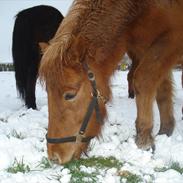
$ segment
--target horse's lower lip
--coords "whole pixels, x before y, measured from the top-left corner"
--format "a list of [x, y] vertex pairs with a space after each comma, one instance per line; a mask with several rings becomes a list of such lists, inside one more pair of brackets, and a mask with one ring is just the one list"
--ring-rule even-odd
[[58, 164], [62, 164], [62, 161], [58, 153], [54, 153], [54, 155], [51, 159], [52, 162]]

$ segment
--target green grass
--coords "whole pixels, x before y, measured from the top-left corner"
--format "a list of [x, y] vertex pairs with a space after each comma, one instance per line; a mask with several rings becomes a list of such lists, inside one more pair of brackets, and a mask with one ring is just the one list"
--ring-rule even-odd
[[41, 168], [44, 169], [52, 168], [52, 164], [47, 157], [43, 157], [39, 164], [36, 166]]
[[[120, 177], [121, 183], [124, 179], [126, 182], [127, 183], [138, 183], [142, 182], [142, 179], [137, 175], [131, 173], [127, 171], [120, 172], [120, 170], [123, 166], [123, 163], [113, 157], [103, 158], [105, 157], [93, 157], [86, 159], [74, 160], [64, 165], [62, 170], [64, 169], [68, 169], [70, 173], [69, 173], [71, 176], [70, 182], [73, 183], [98, 183], [99, 179], [98, 175], [99, 176], [103, 176], [102, 177], [106, 175], [107, 171], [108, 170], [112, 168], [116, 168], [116, 173], [114, 173], [115, 175]], [[58, 174], [52, 175], [52, 179], [54, 179], [60, 182], [62, 177], [62, 174], [56, 173]], [[85, 167], [88, 168], [89, 172], [85, 171], [86, 170], [81, 167]]]
[[160, 168], [155, 168], [154, 171], [157, 172], [164, 172], [168, 170], [170, 168], [164, 167]]
[[[66, 164], [64, 167], [70, 170], [71, 178], [71, 182], [74, 183], [83, 183], [88, 182], [97, 183], [98, 181], [98, 180], [97, 176], [101, 174], [102, 170], [104, 172], [108, 170], [108, 169], [115, 168], [117, 169], [116, 176], [118, 172], [119, 172], [123, 165], [123, 163], [113, 157], [103, 158], [105, 157], [92, 157], [92, 158], [76, 160]], [[138, 176], [129, 172], [126, 174], [119, 174], [120, 177], [122, 181], [122, 179], [126, 179], [127, 183], [138, 183], [142, 181], [142, 179]], [[82, 166], [89, 167], [93, 167], [94, 169], [94, 171], [90, 173], [84, 172], [80, 170], [81, 165]]]
[[126, 171], [121, 171], [120, 170], [119, 175], [121, 178], [120, 177], [121, 183], [123, 179], [125, 179], [127, 183], [138, 183], [142, 182], [141, 176], [140, 178], [138, 175], [134, 174], [130, 173], [132, 172]]
[[8, 136], [13, 136], [14, 137], [22, 140], [26, 138], [24, 136], [20, 131], [19, 134], [16, 130], [12, 130], [11, 134]]
[[21, 158], [23, 159], [19, 161], [15, 158], [13, 163], [7, 170], [7, 172], [16, 174], [16, 173], [20, 172], [25, 173], [30, 172], [30, 167], [24, 163], [23, 158]]
[[106, 158], [102, 157], [93, 157], [86, 159], [74, 160], [64, 165], [66, 166], [63, 167], [70, 169], [72, 169], [74, 167], [80, 167], [82, 165], [88, 167], [94, 167], [102, 169], [105, 168], [117, 168], [117, 169], [121, 168], [123, 164], [116, 159], [117, 158], [111, 157]]
[[[64, 168], [66, 168], [70, 170], [71, 178], [71, 182], [74, 183], [81, 183], [88, 182], [97, 183], [98, 178], [96, 177], [101, 174], [100, 173], [99, 171], [102, 170], [107, 170], [111, 168], [116, 168], [118, 171], [123, 165], [123, 164], [113, 157], [104, 158], [102, 157], [92, 157], [92, 158], [76, 160], [74, 160], [64, 165]], [[82, 166], [95, 168], [94, 169], [94, 171], [90, 173], [85, 172], [80, 170], [81, 165]]]
[[173, 162], [170, 168], [171, 169], [173, 169], [178, 172], [182, 174], [183, 174], [183, 169], [178, 162], [174, 162], [174, 164]]
[[164, 172], [168, 170], [172, 169], [180, 173], [181, 174], [183, 174], [183, 166], [182, 168], [178, 162], [173, 162], [169, 167], [155, 168], [155, 171], [158, 172]]
[[[112, 168], [116, 168], [116, 176], [120, 176], [121, 182], [125, 179], [127, 183], [138, 183], [142, 182], [141, 178], [138, 176], [129, 172], [130, 171], [120, 171], [123, 165], [123, 163], [113, 157], [104, 158], [102, 157], [93, 157], [86, 159], [74, 160], [64, 165], [61, 169], [61, 171], [64, 169], [68, 169], [71, 176], [70, 182], [73, 183], [98, 183], [98, 176], [105, 176], [105, 175], [107, 171], [108, 170]], [[18, 172], [27, 173], [34, 170], [29, 169], [31, 168], [23, 162], [23, 158], [19, 161], [15, 158], [14, 162], [13, 163], [7, 170], [7, 172], [11, 173], [15, 173], [14, 174]], [[53, 168], [53, 166], [48, 159], [49, 158], [43, 157], [38, 166], [36, 167], [39, 167], [43, 170], [35, 170], [36, 171], [40, 171], [45, 170], [43, 169]], [[52, 175], [52, 179], [54, 179], [60, 182], [62, 177], [62, 174], [58, 173], [54, 175]], [[90, 168], [90, 172], [84, 171], [86, 170], [81, 168], [83, 167]]]
[[38, 169], [34, 169], [36, 170], [30, 169], [29, 165], [26, 165], [24, 162], [23, 157], [21, 160], [17, 160], [15, 157], [13, 164], [8, 168], [7, 167], [7, 172], [11, 173], [15, 173], [14, 174], [19, 172], [26, 173], [30, 172], [31, 171], [41, 171], [45, 169], [51, 168], [53, 167], [51, 163], [48, 159], [49, 158], [43, 157], [39, 164], [36, 166], [42, 168], [37, 170]]
[[91, 173], [83, 172], [85, 171], [81, 171], [78, 169], [74, 169], [76, 170], [72, 170], [71, 173], [72, 177], [71, 175], [71, 180], [69, 180], [73, 183], [84, 183], [88, 182], [97, 183], [98, 177], [97, 179], [97, 175], [98, 175], [100, 174], [96, 171]]

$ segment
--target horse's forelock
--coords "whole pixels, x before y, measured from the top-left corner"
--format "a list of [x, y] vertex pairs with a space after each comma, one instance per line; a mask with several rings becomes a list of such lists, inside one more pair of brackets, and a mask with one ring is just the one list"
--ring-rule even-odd
[[75, 67], [77, 68], [81, 66], [79, 57], [81, 57], [83, 53], [78, 53], [83, 51], [82, 47], [83, 47], [82, 41], [78, 41], [79, 37], [78, 39], [71, 38], [69, 35], [65, 35], [63, 40], [59, 42], [51, 42], [50, 46], [47, 49], [42, 58], [40, 67], [39, 72], [40, 80], [43, 86], [44, 84], [48, 85], [59, 91], [61, 87], [60, 86], [63, 82], [64, 71], [64, 67], [69, 67], [69, 66], [73, 68]]

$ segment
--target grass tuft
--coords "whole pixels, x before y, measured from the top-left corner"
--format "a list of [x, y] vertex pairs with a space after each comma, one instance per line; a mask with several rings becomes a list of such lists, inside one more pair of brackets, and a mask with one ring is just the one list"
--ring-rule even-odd
[[21, 158], [23, 159], [19, 161], [15, 158], [13, 163], [7, 170], [7, 172], [16, 174], [17, 173], [19, 172], [26, 173], [30, 172], [30, 167], [24, 163], [23, 158]]
[[183, 174], [183, 169], [178, 162], [174, 162], [173, 164], [172, 162], [172, 166], [171, 164], [170, 169], [172, 169], [180, 173], [181, 174]]
[[178, 162], [173, 162], [169, 167], [157, 168], [155, 168], [155, 171], [158, 172], [164, 172], [168, 170], [172, 169], [180, 173], [181, 174], [183, 174], [183, 166], [182, 168]]
[[43, 157], [39, 164], [36, 166], [41, 168], [44, 169], [52, 168], [52, 164], [48, 158], [47, 157]]
[[120, 179], [122, 183], [123, 178], [124, 179], [125, 179], [127, 183], [138, 183], [142, 182], [142, 181], [141, 177], [135, 174], [132, 174], [131, 172], [124, 170], [126, 171], [120, 171], [118, 175], [122, 178]]
[[11, 135], [12, 136], [14, 137], [22, 140], [25, 139], [25, 138], [21, 132], [19, 134], [16, 130], [12, 130]]

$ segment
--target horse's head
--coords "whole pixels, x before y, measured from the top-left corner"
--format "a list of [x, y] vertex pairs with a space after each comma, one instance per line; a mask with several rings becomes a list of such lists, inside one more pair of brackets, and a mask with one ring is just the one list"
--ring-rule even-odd
[[[46, 85], [48, 96], [49, 122], [48, 128], [47, 139], [48, 155], [51, 160], [55, 160], [61, 164], [65, 163], [73, 159], [78, 159], [82, 152], [86, 152], [87, 147], [89, 143], [92, 138], [99, 135], [101, 130], [102, 122], [106, 112], [105, 109], [105, 99], [103, 96], [109, 96], [109, 90], [106, 91], [103, 86], [104, 80], [100, 78], [102, 74], [96, 71], [93, 64], [86, 64], [86, 60], [77, 63], [77, 59], [81, 59], [81, 56], [75, 55], [68, 58], [75, 60], [74, 64], [65, 63], [60, 57], [58, 60], [47, 60], [49, 53], [52, 48], [52, 46], [49, 47], [43, 57], [42, 63], [40, 67], [40, 75], [46, 83]], [[67, 57], [70, 51], [68, 51], [66, 58]]]

